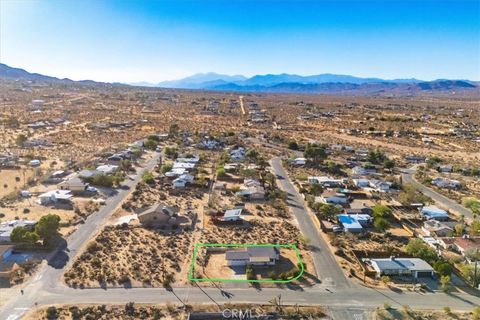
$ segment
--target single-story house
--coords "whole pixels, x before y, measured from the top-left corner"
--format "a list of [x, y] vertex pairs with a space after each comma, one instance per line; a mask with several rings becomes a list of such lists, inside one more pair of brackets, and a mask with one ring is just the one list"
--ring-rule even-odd
[[370, 215], [366, 214], [337, 214], [337, 219], [342, 226], [345, 232], [358, 233], [363, 231], [364, 227], [367, 227], [371, 225], [373, 221], [373, 219]]
[[259, 181], [255, 179], [248, 178], [244, 180], [244, 187], [248, 188], [253, 187], [258, 187], [263, 185], [259, 182]]
[[253, 186], [248, 188], [247, 188], [236, 193], [236, 195], [241, 197], [244, 198], [254, 200], [261, 200], [265, 199], [265, 189], [261, 186]]
[[390, 191], [392, 184], [391, 182], [380, 180], [370, 180], [370, 187], [379, 192], [386, 192]]
[[453, 246], [463, 255], [465, 255], [471, 252], [475, 252], [476, 250], [480, 250], [480, 237], [472, 237], [464, 236], [466, 237], [455, 238]]
[[187, 163], [197, 164], [200, 160], [200, 157], [197, 155], [193, 157], [178, 157], [176, 160], [176, 162]]
[[345, 205], [349, 203], [349, 200], [347, 196], [343, 193], [336, 192], [335, 190], [325, 190], [320, 197], [315, 197], [315, 201], [324, 203], [333, 204]]
[[423, 223], [422, 230], [427, 236], [444, 237], [451, 236], [453, 233], [454, 229], [451, 227], [442, 222], [435, 220], [431, 219], [433, 220], [428, 220]]
[[181, 188], [185, 188], [186, 184], [188, 183], [192, 183], [194, 179], [194, 176], [187, 173], [181, 175], [173, 181], [173, 188], [176, 189]]
[[305, 159], [307, 158], [298, 157], [300, 158], [297, 158], [293, 160], [292, 159], [292, 164], [296, 166], [301, 166], [305, 165], [307, 160]]
[[359, 178], [357, 179], [352, 179], [354, 185], [359, 188], [366, 188], [370, 187], [370, 181], [367, 179], [363, 178]]
[[435, 206], [424, 206], [420, 211], [420, 212], [424, 219], [430, 220], [431, 219], [439, 221], [445, 221], [449, 219], [449, 215], [448, 215], [447, 211], [446, 211]]
[[309, 176], [307, 181], [311, 184], [319, 184], [324, 187], [328, 187], [332, 188], [341, 187], [343, 186], [343, 180], [341, 179], [335, 179], [331, 177], [327, 176]]
[[244, 160], [246, 152], [245, 148], [241, 147], [239, 147], [230, 151], [230, 160], [234, 162], [239, 162]]
[[460, 181], [456, 180], [447, 179], [442, 177], [438, 177], [434, 179], [433, 179], [431, 183], [436, 186], [440, 188], [453, 189], [458, 189], [462, 186]]
[[366, 264], [371, 266], [376, 271], [378, 279], [381, 275], [394, 276], [410, 276], [416, 279], [420, 277], [432, 277], [434, 274], [434, 269], [428, 263], [421, 259], [415, 258], [401, 258], [391, 257], [389, 258], [367, 259], [364, 260]]
[[160, 203], [159, 203], [152, 206], [141, 212], [137, 215], [139, 220], [141, 224], [149, 227], [166, 228], [182, 228], [190, 226], [192, 222], [189, 216], [183, 215], [179, 215], [179, 208], [170, 206]]
[[225, 258], [227, 262], [227, 266], [245, 266], [249, 265], [258, 266], [262, 266], [275, 265], [280, 257], [280, 253], [278, 248], [273, 246], [256, 246], [254, 247], [248, 247], [240, 249], [234, 249], [226, 251]]
[[230, 209], [225, 211], [223, 218], [224, 221], [237, 221], [242, 220], [242, 217], [241, 217], [243, 209], [241, 208], [233, 208], [235, 209]]
[[193, 170], [195, 168], [196, 164], [197, 163], [187, 162], [180, 162], [176, 161], [173, 165], [172, 171], [174, 169], [183, 169], [187, 171]]
[[172, 178], [173, 177], [177, 177], [182, 175], [188, 173], [186, 169], [184, 168], [175, 168], [177, 169], [173, 169], [165, 173], [165, 176], [168, 177]]
[[38, 200], [40, 204], [45, 205], [52, 203], [70, 203], [73, 196], [70, 190], [60, 190], [56, 189], [58, 190], [52, 190], [39, 195], [39, 200]]
[[16, 227], [22, 226], [32, 228], [32, 230], [37, 222], [36, 221], [26, 220], [11, 220], [13, 221], [8, 221], [0, 223], [0, 242], [6, 242], [6, 243], [10, 242], [10, 237], [12, 230]]
[[104, 175], [112, 174], [119, 170], [119, 166], [117, 165], [107, 164], [105, 165], [97, 166], [96, 171], [101, 172], [101, 174], [106, 174]]
[[58, 187], [62, 190], [68, 190], [74, 192], [81, 192], [85, 191], [88, 187], [88, 184], [84, 182], [77, 176], [75, 176], [58, 184]]

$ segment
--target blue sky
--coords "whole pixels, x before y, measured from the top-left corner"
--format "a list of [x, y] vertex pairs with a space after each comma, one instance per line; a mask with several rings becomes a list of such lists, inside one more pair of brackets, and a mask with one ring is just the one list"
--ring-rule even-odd
[[155, 82], [187, 76], [195, 73], [212, 71], [221, 73], [250, 75], [272, 73], [293, 73], [306, 75], [324, 73], [334, 73], [389, 78], [401, 78], [414, 77], [427, 80], [443, 78], [480, 80], [480, 0], [461, 1], [413, 0], [353, 1], [336, 0], [324, 1], [250, 1], [228, 0], [217, 1], [69, 0], [0, 0], [0, 62], [53, 76], [104, 81], [133, 82], [140, 81]]

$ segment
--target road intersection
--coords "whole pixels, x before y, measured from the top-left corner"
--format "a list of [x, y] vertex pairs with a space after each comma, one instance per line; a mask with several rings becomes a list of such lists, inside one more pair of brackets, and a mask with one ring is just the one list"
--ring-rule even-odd
[[288, 193], [288, 202], [303, 234], [309, 238], [313, 261], [320, 283], [311, 287], [303, 287], [286, 285], [275, 288], [234, 287], [230, 288], [208, 287], [200, 287], [194, 284], [169, 289], [159, 288], [110, 288], [76, 289], [65, 286], [61, 280], [61, 276], [83, 247], [101, 228], [106, 221], [141, 179], [142, 171], [153, 169], [161, 154], [157, 154], [132, 179], [124, 182], [130, 190], [122, 189], [115, 195], [109, 198], [100, 211], [91, 215], [67, 240], [68, 247], [58, 252], [53, 263], [45, 264], [24, 287], [25, 295], [18, 294], [10, 298], [0, 311], [0, 319], [14, 320], [20, 318], [32, 307], [55, 304], [123, 304], [129, 302], [158, 304], [169, 303], [190, 304], [213, 303], [219, 306], [228, 303], [268, 304], [273, 298], [281, 295], [284, 304], [319, 305], [327, 307], [334, 319], [366, 319], [370, 311], [386, 302], [395, 307], [406, 305], [412, 308], [425, 309], [437, 309], [448, 306], [454, 310], [470, 311], [474, 306], [480, 305], [480, 297], [464, 293], [454, 293], [448, 294], [437, 292], [424, 293], [405, 291], [378, 290], [362, 286], [348, 279], [336, 261], [327, 244], [320, 234], [300, 195], [294, 187], [283, 167], [280, 158], [272, 159], [271, 164], [274, 172], [278, 177], [279, 186]]

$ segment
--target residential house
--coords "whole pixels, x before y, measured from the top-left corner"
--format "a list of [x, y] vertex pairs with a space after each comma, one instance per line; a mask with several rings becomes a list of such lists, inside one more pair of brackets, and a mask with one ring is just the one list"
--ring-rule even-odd
[[369, 227], [373, 223], [373, 219], [370, 215], [366, 214], [340, 214], [336, 216], [338, 221], [342, 225], [345, 232], [358, 233], [363, 232], [365, 227]]
[[102, 174], [102, 172], [95, 170], [83, 169], [85, 170], [81, 170], [78, 174], [79, 177], [81, 177], [89, 179]]
[[465, 256], [469, 254], [470, 253], [479, 252], [480, 252], [480, 237], [475, 237], [466, 236], [462, 237], [456, 238], [453, 245], [461, 254]]
[[290, 162], [295, 166], [303, 166], [305, 165], [307, 160], [305, 159], [307, 158], [300, 157], [295, 159]]
[[445, 221], [449, 220], [449, 217], [448, 212], [435, 206], [424, 206], [420, 211], [420, 212], [424, 219], [429, 220], [431, 219], [439, 221]]
[[242, 208], [236, 208], [232, 209], [226, 210], [223, 216], [223, 221], [238, 221], [242, 220], [242, 217], [241, 217], [243, 210]]
[[391, 189], [392, 183], [387, 181], [373, 179], [369, 181], [370, 185], [371, 188], [378, 192], [389, 192]]
[[32, 159], [34, 160], [29, 161], [29, 165], [32, 167], [36, 167], [40, 166], [41, 162], [41, 161], [37, 159]]
[[181, 175], [177, 178], [173, 180], [173, 187], [174, 189], [185, 188], [186, 185], [193, 182], [194, 178], [194, 176], [190, 174], [186, 173]]
[[369, 188], [370, 186], [370, 180], [363, 178], [360, 178], [356, 179], [352, 179], [354, 185], [359, 188]]
[[365, 263], [370, 266], [375, 270], [377, 274], [377, 278], [379, 278], [383, 275], [392, 276], [408, 276], [412, 277], [416, 279], [420, 277], [433, 277], [434, 273], [434, 269], [428, 263], [421, 259], [415, 258], [405, 258], [389, 257], [391, 258], [364, 259]]
[[447, 178], [439, 177], [434, 178], [431, 183], [436, 186], [440, 188], [453, 189], [457, 189], [461, 188], [461, 182], [457, 180], [445, 179]]
[[3, 243], [9, 243], [10, 241], [10, 237], [11, 233], [14, 228], [22, 226], [23, 227], [27, 227], [33, 229], [36, 223], [36, 221], [26, 220], [11, 220], [13, 221], [8, 221], [0, 223], [0, 242]]
[[262, 186], [251, 186], [253, 187], [248, 187], [236, 193], [236, 195], [241, 197], [245, 199], [254, 200], [264, 200], [266, 195], [265, 190]]
[[62, 190], [68, 190], [72, 192], [83, 192], [87, 190], [89, 186], [89, 184], [84, 182], [77, 176], [75, 176], [58, 184], [58, 187]]
[[443, 237], [447, 237], [452, 235], [454, 231], [454, 229], [450, 226], [445, 223], [446, 222], [442, 222], [435, 220], [428, 220], [423, 223], [422, 230], [427, 236]]
[[358, 176], [363, 176], [376, 175], [377, 173], [377, 169], [375, 168], [367, 168], [360, 166], [356, 166], [352, 168], [352, 174]]
[[280, 257], [280, 253], [278, 248], [273, 246], [257, 246], [253, 247], [248, 247], [240, 249], [234, 249], [226, 251], [225, 258], [227, 262], [227, 266], [271, 266], [276, 264]]
[[38, 202], [42, 205], [46, 205], [54, 203], [71, 203], [71, 200], [73, 196], [70, 190], [60, 190], [56, 189], [58, 190], [52, 190], [39, 195], [38, 200]]
[[179, 214], [179, 208], [170, 206], [160, 203], [158, 203], [144, 210], [137, 215], [139, 220], [141, 224], [148, 227], [152, 227], [164, 229], [183, 229], [188, 227], [192, 225], [192, 221], [189, 216]]
[[348, 197], [343, 193], [337, 192], [338, 191], [328, 189], [324, 191], [320, 197], [316, 197], [314, 201], [319, 202], [330, 204], [346, 205], [350, 202], [349, 201]]
[[438, 166], [437, 169], [439, 172], [446, 173], [451, 173], [453, 170], [453, 166], [451, 165], [441, 165], [443, 166]]
[[243, 161], [245, 157], [246, 151], [244, 147], [239, 147], [230, 151], [230, 160], [234, 162], [239, 162]]
[[107, 165], [101, 165], [96, 168], [96, 171], [100, 172], [102, 174], [106, 175], [113, 174], [119, 170], [119, 166], [117, 165], [105, 164]]
[[311, 184], [319, 184], [323, 187], [330, 188], [344, 187], [343, 180], [341, 179], [335, 179], [331, 177], [327, 176], [309, 176], [307, 181]]

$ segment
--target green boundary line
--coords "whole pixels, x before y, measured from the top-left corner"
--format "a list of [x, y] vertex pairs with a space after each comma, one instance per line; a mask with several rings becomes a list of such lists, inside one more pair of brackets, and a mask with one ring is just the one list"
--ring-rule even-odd
[[[301, 258], [299, 250], [295, 244], [287, 244], [283, 245], [279, 244], [236, 244], [202, 243], [194, 244], [194, 248], [192, 260], [189, 270], [188, 275], [188, 280], [192, 282], [237, 282], [264, 283], [290, 283], [300, 278], [304, 274], [305, 270], [304, 264]], [[194, 278], [195, 265], [198, 254], [198, 250], [202, 247], [273, 247], [282, 248], [293, 249], [298, 260], [297, 266], [299, 266], [300, 270], [299, 274], [295, 277], [291, 279], [285, 280], [275, 280], [271, 279], [259, 280], [237, 279], [209, 278]]]

